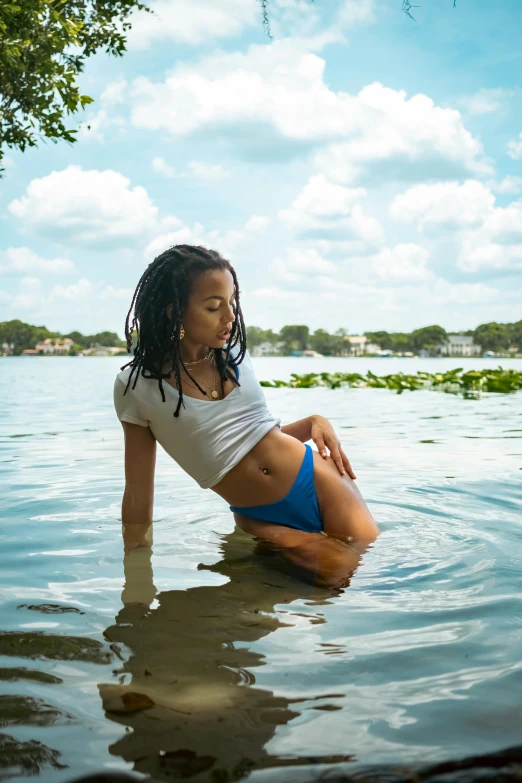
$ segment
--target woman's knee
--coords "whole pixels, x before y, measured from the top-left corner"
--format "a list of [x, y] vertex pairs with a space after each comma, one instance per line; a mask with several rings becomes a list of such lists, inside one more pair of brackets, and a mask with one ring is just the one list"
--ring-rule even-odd
[[323, 533], [311, 533], [274, 523], [255, 520], [234, 512], [234, 518], [237, 526], [246, 533], [260, 539], [268, 541], [280, 548], [284, 549], [298, 547], [305, 545], [318, 538], [324, 538]]
[[357, 544], [370, 545], [378, 536], [379, 530], [375, 521], [364, 500], [358, 487], [352, 479], [347, 476], [341, 476], [332, 460], [326, 463], [318, 457], [315, 462], [315, 470], [314, 479], [318, 503], [323, 523], [323, 529], [326, 534], [331, 537], [352, 545]]

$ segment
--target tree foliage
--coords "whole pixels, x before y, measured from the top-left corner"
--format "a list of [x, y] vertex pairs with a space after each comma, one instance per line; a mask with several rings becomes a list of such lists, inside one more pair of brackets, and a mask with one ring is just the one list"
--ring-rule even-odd
[[433, 325], [415, 330], [411, 333], [411, 341], [414, 351], [426, 350], [431, 353], [437, 353], [440, 345], [446, 340], [447, 334], [444, 328], [437, 325]]
[[[247, 337], [249, 349], [268, 341], [272, 346], [275, 354], [277, 343], [283, 342], [281, 353], [288, 353], [292, 350], [312, 349], [324, 355], [333, 356], [350, 355], [351, 348], [346, 329], [338, 329], [332, 334], [321, 327], [310, 334], [308, 328], [301, 325], [287, 325], [282, 328], [279, 334], [270, 330], [264, 330], [256, 326], [247, 326]], [[441, 326], [433, 325], [417, 329], [410, 333], [400, 332], [395, 333], [381, 330], [364, 333], [368, 342], [378, 344], [382, 350], [387, 350], [397, 353], [416, 353], [423, 350], [434, 356], [440, 355], [440, 345], [446, 341], [449, 333]], [[472, 336], [475, 344], [481, 345], [482, 351], [491, 350], [502, 353], [507, 351], [522, 352], [522, 321], [504, 324], [492, 323], [483, 324], [472, 330], [460, 332], [465, 335]]]
[[34, 349], [36, 344], [48, 338], [61, 340], [68, 337], [74, 341], [73, 354], [79, 350], [93, 346], [110, 347], [126, 347], [126, 343], [119, 338], [117, 334], [106, 331], [91, 335], [84, 335], [77, 331], [64, 335], [50, 331], [44, 326], [34, 326], [17, 319], [0, 323], [0, 350], [3, 343], [13, 346], [13, 355], [20, 355], [24, 349]]
[[280, 332], [280, 340], [284, 342], [284, 350], [286, 354], [293, 350], [304, 350], [307, 348], [309, 333], [309, 327], [305, 325], [289, 325], [283, 327]]
[[522, 350], [522, 320], [515, 323], [501, 324], [495, 322], [491, 322], [478, 326], [473, 333], [474, 341], [480, 344], [484, 350], [499, 351], [507, 347], [518, 347]]
[[0, 165], [6, 147], [22, 150], [36, 146], [41, 139], [75, 141], [76, 130], [68, 126], [67, 115], [71, 115], [93, 101], [90, 97], [81, 93], [77, 81], [87, 59], [100, 50], [117, 57], [124, 53], [126, 44], [125, 32], [130, 28], [130, 15], [136, 10], [148, 10], [139, 0], [7, 0], [0, 3]]

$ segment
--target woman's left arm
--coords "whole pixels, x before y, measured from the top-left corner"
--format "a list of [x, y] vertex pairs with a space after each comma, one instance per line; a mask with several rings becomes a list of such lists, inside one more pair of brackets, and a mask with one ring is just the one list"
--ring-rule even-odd
[[332, 425], [327, 419], [319, 415], [313, 415], [281, 427], [282, 432], [299, 440], [303, 443], [311, 439], [315, 442], [319, 452], [323, 458], [327, 458], [327, 453], [326, 448], [330, 448], [330, 455], [343, 476], [346, 472], [352, 479], [356, 478], [349, 461], [341, 446], [340, 442], [336, 435]]

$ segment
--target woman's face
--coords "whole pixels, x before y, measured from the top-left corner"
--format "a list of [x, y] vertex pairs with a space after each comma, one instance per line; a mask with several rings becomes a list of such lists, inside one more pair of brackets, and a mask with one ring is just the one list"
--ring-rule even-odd
[[206, 272], [198, 276], [194, 281], [188, 304], [182, 318], [185, 335], [184, 340], [188, 340], [197, 345], [202, 344], [214, 348], [222, 348], [230, 337], [230, 333], [235, 317], [234, 309], [235, 299], [234, 283], [232, 275], [229, 271], [220, 269]]

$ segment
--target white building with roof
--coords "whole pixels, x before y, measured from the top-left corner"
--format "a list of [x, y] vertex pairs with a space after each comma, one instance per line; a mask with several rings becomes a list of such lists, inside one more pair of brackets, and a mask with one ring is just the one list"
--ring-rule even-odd
[[355, 335], [344, 338], [350, 343], [350, 356], [360, 356], [364, 354], [378, 354], [381, 349], [380, 345], [370, 342], [366, 336], [362, 335]]
[[64, 338], [63, 340], [50, 338], [46, 338], [43, 342], [38, 343], [35, 347], [35, 349], [39, 354], [48, 355], [67, 355], [70, 349], [73, 345], [73, 340], [69, 338]]
[[481, 355], [481, 346], [474, 343], [473, 341], [473, 337], [468, 335], [450, 335], [447, 336], [447, 340], [439, 346], [441, 355], [469, 357]]

